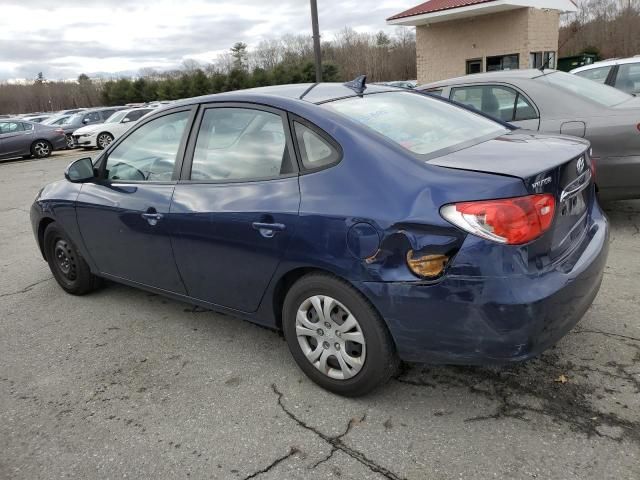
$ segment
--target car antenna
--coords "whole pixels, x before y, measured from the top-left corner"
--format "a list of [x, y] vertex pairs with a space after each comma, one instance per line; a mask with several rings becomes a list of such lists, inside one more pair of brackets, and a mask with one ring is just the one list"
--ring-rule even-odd
[[549, 64], [552, 58], [552, 54], [548, 55], [547, 59], [539, 68], [539, 70], [543, 73], [546, 68], [549, 68]]
[[349, 82], [344, 83], [343, 85], [355, 91], [358, 95], [362, 95], [366, 89], [366, 85], [367, 75], [360, 75], [355, 79]]

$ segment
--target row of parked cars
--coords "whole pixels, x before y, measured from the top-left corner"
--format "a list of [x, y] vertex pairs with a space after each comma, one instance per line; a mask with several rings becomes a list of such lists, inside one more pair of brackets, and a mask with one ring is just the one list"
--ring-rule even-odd
[[169, 102], [156, 102], [147, 105], [110, 107], [87, 109], [75, 109], [48, 114], [28, 115], [0, 118], [0, 159], [23, 157], [45, 158], [55, 150], [70, 149], [78, 147], [104, 149], [147, 113]]

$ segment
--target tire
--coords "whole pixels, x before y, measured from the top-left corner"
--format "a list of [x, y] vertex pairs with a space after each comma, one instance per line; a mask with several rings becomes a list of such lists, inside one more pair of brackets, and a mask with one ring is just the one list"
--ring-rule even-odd
[[46, 229], [44, 235], [44, 247], [45, 255], [51, 271], [58, 284], [68, 293], [75, 295], [84, 295], [100, 287], [101, 279], [92, 274], [88, 265], [82, 257], [73, 243], [59, 226], [55, 223], [51, 223]]
[[66, 148], [69, 149], [73, 149], [75, 148], [75, 144], [73, 138], [74, 137], [70, 134], [66, 134]]
[[52, 144], [46, 140], [35, 140], [31, 146], [31, 155], [36, 158], [40, 159], [45, 158], [50, 156], [53, 150]]
[[[346, 282], [328, 274], [315, 273], [304, 276], [291, 287], [286, 296], [283, 307], [283, 327], [285, 339], [297, 364], [308, 377], [323, 388], [340, 395], [351, 397], [361, 396], [386, 383], [397, 370], [399, 363], [394, 344], [386, 325], [378, 313], [363, 295]], [[317, 304], [323, 312], [326, 306], [330, 310], [329, 321], [324, 313], [318, 314]], [[344, 340], [347, 335], [354, 341]]]
[[113, 135], [107, 132], [101, 132], [96, 138], [96, 145], [99, 150], [102, 150], [108, 147], [114, 139]]

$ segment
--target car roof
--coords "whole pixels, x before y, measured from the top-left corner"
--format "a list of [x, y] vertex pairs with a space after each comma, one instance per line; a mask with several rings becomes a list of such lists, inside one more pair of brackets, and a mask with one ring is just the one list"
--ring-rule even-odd
[[[192, 98], [179, 101], [171, 105], [171, 107], [187, 104], [213, 102], [223, 100], [232, 102], [242, 97], [246, 99], [255, 98], [266, 96], [289, 99], [302, 100], [309, 103], [319, 104], [339, 99], [361, 96], [358, 92], [342, 83], [305, 83], [301, 84], [280, 85], [241, 90]], [[404, 91], [403, 89], [381, 85], [367, 84], [363, 95], [393, 91]]]
[[547, 69], [543, 71], [536, 69], [524, 69], [522, 70], [504, 70], [468, 75], [447, 79], [418, 86], [417, 89], [419, 90], [454, 84], [471, 83], [476, 83], [486, 81], [506, 81], [510, 79], [532, 79], [557, 72], [557, 70]]
[[633, 56], [635, 57], [621, 58], [617, 58], [600, 61], [571, 70], [570, 73], [576, 73], [592, 69], [623, 64], [636, 63], [640, 63], [640, 56]]

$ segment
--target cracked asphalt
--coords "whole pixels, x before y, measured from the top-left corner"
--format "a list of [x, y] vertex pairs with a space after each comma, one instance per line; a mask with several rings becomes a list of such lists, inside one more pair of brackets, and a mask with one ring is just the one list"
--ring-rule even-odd
[[331, 479], [639, 479], [640, 469], [640, 200], [605, 204], [612, 223], [611, 251], [602, 290], [582, 322], [560, 343], [537, 360], [511, 368], [483, 368], [406, 365], [386, 387], [363, 399], [339, 398], [315, 386], [297, 369], [280, 335], [239, 320], [113, 283], [83, 299], [69, 296], [58, 287], [38, 253], [29, 222], [28, 208], [40, 187], [61, 176], [66, 164], [83, 153], [60, 153], [49, 159], [0, 163], [0, 479], [108, 478]]

